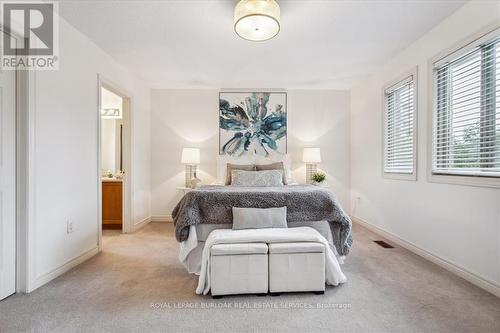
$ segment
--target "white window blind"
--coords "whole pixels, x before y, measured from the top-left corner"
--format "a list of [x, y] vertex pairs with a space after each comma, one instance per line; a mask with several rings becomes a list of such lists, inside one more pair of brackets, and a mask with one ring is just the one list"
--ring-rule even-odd
[[500, 177], [500, 41], [498, 33], [495, 38], [484, 41], [480, 44], [468, 49], [457, 56], [434, 66], [434, 115], [432, 168], [434, 174], [448, 174], [477, 176]]
[[415, 89], [415, 77], [412, 75], [385, 90], [384, 92], [385, 106], [385, 115], [384, 152], [384, 173], [407, 174], [414, 174], [414, 126], [415, 104], [414, 87]]

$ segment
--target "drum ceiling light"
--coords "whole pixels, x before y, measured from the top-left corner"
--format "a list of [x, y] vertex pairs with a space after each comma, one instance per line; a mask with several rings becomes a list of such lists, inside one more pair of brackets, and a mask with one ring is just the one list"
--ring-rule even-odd
[[242, 0], [235, 6], [234, 19], [234, 28], [236, 33], [242, 38], [252, 41], [263, 41], [268, 40], [276, 36], [280, 30], [280, 8], [278, 4], [275, 0]]

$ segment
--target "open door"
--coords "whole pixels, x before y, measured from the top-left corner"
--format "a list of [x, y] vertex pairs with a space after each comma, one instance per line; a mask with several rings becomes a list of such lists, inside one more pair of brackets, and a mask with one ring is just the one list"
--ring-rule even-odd
[[[16, 104], [15, 102], [16, 72], [12, 70], [8, 71], [0, 70], [0, 300], [16, 292], [16, 178]], [[4, 32], [0, 32], [2, 35], [2, 39]]]

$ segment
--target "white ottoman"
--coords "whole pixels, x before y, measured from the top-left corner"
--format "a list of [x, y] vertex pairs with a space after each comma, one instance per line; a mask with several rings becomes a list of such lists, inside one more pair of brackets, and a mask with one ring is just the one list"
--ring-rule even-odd
[[211, 247], [210, 264], [211, 293], [214, 297], [233, 294], [266, 294], [268, 291], [268, 247], [266, 243], [239, 243], [235, 244], [216, 244]]
[[269, 289], [272, 294], [277, 295], [281, 292], [314, 292], [317, 294], [323, 294], [325, 289], [325, 249], [323, 244], [314, 242], [292, 242], [290, 243], [273, 243], [268, 245], [269, 249]]

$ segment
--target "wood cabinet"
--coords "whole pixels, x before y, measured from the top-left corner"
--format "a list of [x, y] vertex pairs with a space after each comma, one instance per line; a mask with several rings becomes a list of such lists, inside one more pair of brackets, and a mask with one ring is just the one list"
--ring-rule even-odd
[[102, 213], [103, 229], [122, 229], [122, 218], [123, 206], [122, 199], [123, 195], [122, 188], [122, 181], [102, 181]]

